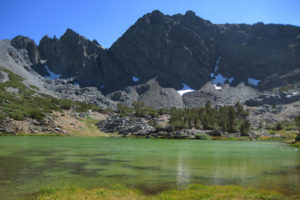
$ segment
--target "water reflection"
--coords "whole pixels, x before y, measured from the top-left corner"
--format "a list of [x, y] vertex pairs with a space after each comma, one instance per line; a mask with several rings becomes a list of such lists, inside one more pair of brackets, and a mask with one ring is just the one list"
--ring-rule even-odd
[[189, 184], [190, 184], [190, 169], [188, 163], [184, 158], [184, 155], [181, 153], [179, 153], [177, 161], [177, 171], [176, 182], [178, 186], [185, 186]]

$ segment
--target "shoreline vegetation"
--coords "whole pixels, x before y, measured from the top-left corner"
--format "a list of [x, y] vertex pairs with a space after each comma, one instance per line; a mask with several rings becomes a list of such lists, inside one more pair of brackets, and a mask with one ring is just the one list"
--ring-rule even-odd
[[68, 186], [54, 187], [49, 187], [43, 188], [38, 192], [34, 194], [34, 200], [64, 200], [66, 199], [71, 200], [76, 200], [80, 199], [91, 200], [101, 199], [102, 200], [124, 199], [137, 200], [148, 200], [187, 199], [203, 199], [216, 200], [225, 199], [232, 200], [230, 199], [245, 200], [288, 200], [299, 199], [300, 196], [286, 196], [282, 194], [275, 191], [270, 191], [258, 189], [250, 188], [244, 188], [239, 186], [231, 185], [211, 185], [191, 184], [184, 188], [180, 189], [173, 189], [165, 191], [155, 195], [150, 195], [144, 194], [136, 189], [132, 189], [122, 185], [114, 185], [109, 187], [103, 188], [99, 188], [87, 189], [76, 186], [66, 185]]

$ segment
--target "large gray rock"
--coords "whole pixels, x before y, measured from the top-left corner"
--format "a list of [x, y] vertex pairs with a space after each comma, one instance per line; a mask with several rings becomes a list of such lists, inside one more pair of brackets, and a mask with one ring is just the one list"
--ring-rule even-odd
[[72, 84], [65, 80], [51, 80], [47, 79], [46, 78], [44, 87], [54, 92], [60, 98], [66, 99], [70, 99], [76, 101], [82, 101], [88, 103], [90, 103], [102, 108], [111, 108], [115, 110], [117, 105], [117, 103], [104, 96], [96, 87], [81, 87], [77, 85]]
[[227, 84], [226, 84], [220, 87], [223, 89], [216, 89], [216, 87], [210, 82], [206, 84], [200, 89], [196, 91], [184, 94], [183, 97], [183, 101], [186, 107], [198, 107], [205, 106], [205, 104], [209, 101], [211, 102], [212, 106], [216, 106], [233, 105], [238, 102], [243, 103], [247, 100], [254, 97], [258, 96], [259, 92], [255, 89], [251, 87], [247, 86], [243, 83], [240, 84], [234, 87], [232, 87]]
[[123, 103], [128, 106], [131, 106], [134, 101], [142, 101], [148, 106], [150, 106], [154, 108], [168, 108], [173, 107], [182, 108], [184, 107], [183, 103], [182, 98], [178, 92], [172, 88], [162, 88], [156, 79], [152, 79], [150, 80], [144, 84], [128, 87], [121, 91], [118, 91], [108, 95], [113, 101], [117, 101]]

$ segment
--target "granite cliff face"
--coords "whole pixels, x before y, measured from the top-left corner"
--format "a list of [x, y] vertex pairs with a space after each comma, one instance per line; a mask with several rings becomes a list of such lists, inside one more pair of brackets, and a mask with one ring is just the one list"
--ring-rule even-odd
[[[163, 88], [182, 89], [183, 83], [197, 90], [201, 88], [218, 74], [223, 76], [231, 86], [236, 86], [243, 82], [248, 85], [248, 78], [260, 80], [260, 84], [256, 87], [262, 90], [272, 88], [274, 82], [276, 87], [298, 82], [297, 76], [293, 76], [293, 71], [300, 68], [300, 28], [294, 26], [257, 23], [253, 25], [239, 24], [214, 24], [197, 16], [190, 10], [183, 15], [179, 14], [171, 16], [163, 14], [159, 11], [154, 11], [143, 16], [120, 37], [109, 49], [104, 49], [96, 40], [91, 41], [69, 29], [59, 39], [45, 36], [37, 47], [32, 40], [25, 37], [19, 36], [12, 40], [11, 44], [18, 49], [27, 49], [32, 67], [40, 74], [47, 75], [46, 66], [55, 73], [61, 74], [61, 78], [71, 79], [83, 86], [90, 86], [97, 87], [102, 93], [107, 94], [122, 90], [129, 86], [143, 84], [155, 77], [159, 85]], [[133, 81], [133, 76], [139, 78], [137, 82]], [[290, 77], [283, 82], [283, 77]]]

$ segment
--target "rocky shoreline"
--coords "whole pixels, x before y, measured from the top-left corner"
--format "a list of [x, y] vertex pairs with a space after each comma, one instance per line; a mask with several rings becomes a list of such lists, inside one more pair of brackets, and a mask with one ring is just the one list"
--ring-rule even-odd
[[[149, 124], [153, 123], [153, 119], [149, 118], [130, 117], [122, 117], [118, 114], [114, 114], [97, 123], [97, 127], [102, 131], [109, 133], [117, 133], [124, 137], [128, 137], [132, 136], [149, 138], [150, 137], [158, 138], [179, 139], [202, 139], [202, 140], [214, 138], [214, 139], [231, 138], [231, 139], [236, 138], [236, 139], [240, 138], [252, 140], [255, 140], [262, 136], [265, 137], [280, 138], [280, 135], [276, 134], [271, 134], [265, 131], [257, 132], [258, 131], [253, 131], [246, 134], [240, 133], [230, 133], [220, 130], [205, 130], [192, 128], [192, 129], [173, 130], [167, 126], [163, 127], [158, 125], [154, 126]], [[154, 119], [156, 122], [156, 124], [159, 124], [159, 119]]]

